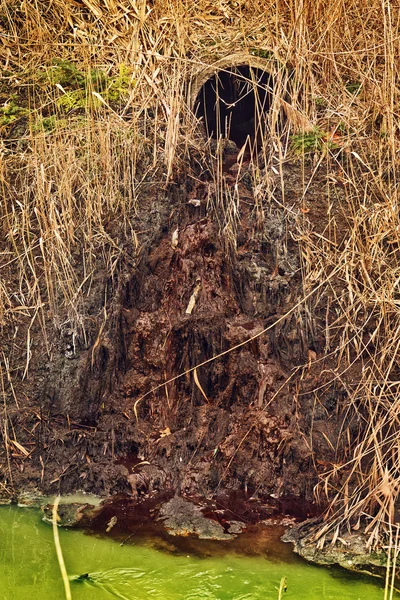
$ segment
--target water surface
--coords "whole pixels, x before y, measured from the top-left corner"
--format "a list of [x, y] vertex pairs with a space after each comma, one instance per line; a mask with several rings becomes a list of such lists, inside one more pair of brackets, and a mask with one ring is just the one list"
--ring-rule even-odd
[[[162, 540], [142, 539], [121, 545], [119, 541], [107, 537], [91, 536], [76, 530], [59, 530], [67, 570], [71, 578], [71, 591], [74, 600], [111, 600], [116, 597], [125, 600], [277, 600], [281, 577], [287, 577], [287, 591], [282, 597], [287, 600], [384, 600], [383, 584], [366, 577], [352, 575], [337, 569], [322, 568], [310, 565], [290, 553], [289, 546], [276, 542], [276, 552], [271, 552], [271, 540], [264, 546], [270, 549], [266, 554], [259, 551], [263, 545], [262, 540], [253, 544], [256, 555], [245, 556], [229, 547], [230, 542], [225, 543], [221, 551], [211, 556], [209, 551], [200, 557], [198, 552], [184, 552]], [[64, 600], [64, 591], [55, 552], [51, 526], [43, 523], [38, 510], [3, 505], [0, 509], [0, 595], [2, 600]], [[88, 573], [88, 577], [75, 579]], [[159, 550], [164, 545], [164, 551]]]

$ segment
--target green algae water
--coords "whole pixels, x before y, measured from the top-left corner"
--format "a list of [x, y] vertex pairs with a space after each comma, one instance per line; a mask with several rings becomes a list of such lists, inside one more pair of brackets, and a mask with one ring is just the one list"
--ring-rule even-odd
[[[277, 600], [279, 596], [279, 585], [283, 576], [287, 580], [287, 591], [281, 595], [287, 600], [384, 600], [383, 583], [364, 577], [348, 574], [338, 569], [327, 569], [309, 565], [290, 553], [290, 547], [276, 542], [276, 555], [271, 551], [266, 555], [243, 556], [233, 551], [224, 543], [223, 552], [203, 557], [190, 553], [161, 551], [155, 547], [154, 541], [143, 539], [136, 543], [122, 544], [110, 538], [88, 535], [78, 530], [60, 530], [60, 538], [65, 562], [71, 581], [72, 600], [111, 600], [117, 598], [124, 600]], [[65, 596], [55, 552], [51, 526], [43, 523], [38, 510], [3, 505], [0, 510], [0, 600], [63, 600]]]

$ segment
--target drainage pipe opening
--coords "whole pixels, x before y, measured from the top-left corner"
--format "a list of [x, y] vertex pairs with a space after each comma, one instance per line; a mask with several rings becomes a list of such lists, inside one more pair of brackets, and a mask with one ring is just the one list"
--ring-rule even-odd
[[221, 137], [228, 138], [241, 147], [249, 137], [251, 143], [260, 144], [265, 134], [268, 112], [272, 104], [273, 84], [273, 76], [262, 69], [244, 65], [239, 65], [221, 70], [210, 77], [202, 86], [196, 97], [194, 108], [196, 116], [202, 119], [207, 137], [212, 137], [217, 139]]

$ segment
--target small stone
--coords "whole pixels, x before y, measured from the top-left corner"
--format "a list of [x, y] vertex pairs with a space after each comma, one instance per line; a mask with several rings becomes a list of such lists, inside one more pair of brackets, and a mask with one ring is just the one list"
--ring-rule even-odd
[[216, 521], [206, 518], [202, 513], [201, 508], [186, 500], [180, 497], [175, 497], [161, 507], [160, 512], [159, 520], [164, 520], [164, 525], [170, 535], [177, 536], [183, 536], [194, 535], [201, 539], [224, 540], [231, 540], [236, 536], [225, 533], [224, 528]]

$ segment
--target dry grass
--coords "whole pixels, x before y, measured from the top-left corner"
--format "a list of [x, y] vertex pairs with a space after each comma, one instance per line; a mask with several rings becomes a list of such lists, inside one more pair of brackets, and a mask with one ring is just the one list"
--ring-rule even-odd
[[71, 591], [70, 582], [67, 571], [65, 565], [62, 549], [59, 537], [58, 526], [58, 508], [60, 500], [60, 496], [57, 496], [54, 501], [52, 513], [52, 523], [54, 543], [56, 551], [57, 558], [64, 586], [66, 600], [72, 600], [72, 596]]
[[[133, 260], [139, 241], [130, 221], [139, 210], [147, 186], [155, 182], [160, 188], [181, 175], [188, 156], [198, 151], [198, 160], [207, 162], [188, 104], [187, 78], [218, 59], [236, 52], [267, 54], [281, 65], [269, 126], [271, 138], [260, 151], [281, 175], [281, 189], [285, 206], [283, 165], [290, 154], [289, 136], [277, 134], [277, 114], [285, 107], [287, 134], [300, 134], [308, 123], [324, 132], [325, 142], [314, 163], [314, 174], [323, 168], [332, 175], [327, 190], [331, 202], [325, 229], [319, 237], [314, 235], [305, 210], [297, 212], [305, 299], [318, 287], [314, 303], [304, 302], [311, 322], [314, 309], [326, 314], [326, 353], [336, 358], [336, 368], [331, 377], [347, 384], [348, 395], [343, 433], [347, 442], [347, 456], [338, 456], [336, 465], [323, 475], [318, 493], [330, 503], [320, 541], [329, 529], [358, 525], [361, 514], [366, 519], [370, 546], [393, 522], [400, 488], [399, 403], [400, 293], [398, 165], [399, 159], [399, 82], [395, 66], [399, 51], [399, 10], [390, 0], [316, 0], [234, 1], [132, 0], [55, 0], [51, 2], [0, 0], [2, 102], [20, 104], [28, 111], [1, 128], [0, 164], [1, 206], [0, 210], [1, 244], [0, 323], [11, 332], [22, 316], [32, 325], [38, 320], [45, 337], [49, 326], [73, 328], [74, 335], [85, 336], [86, 322], [85, 301], [97, 268], [112, 277], [126, 254], [125, 240], [129, 240]], [[235, 248], [235, 224], [240, 216], [239, 199], [228, 194], [215, 161], [216, 212], [222, 213], [220, 225], [230, 249]], [[86, 82], [79, 88], [55, 81], [55, 57], [73, 64]], [[253, 159], [259, 219], [265, 218], [266, 199], [274, 203], [274, 191], [267, 180], [258, 181], [257, 158]], [[341, 224], [335, 218], [335, 185], [344, 188]], [[91, 73], [95, 67], [106, 75], [106, 82], [100, 87]], [[28, 334], [24, 375], [28, 372], [31, 349]], [[345, 379], [355, 364], [361, 365], [356, 379]], [[298, 183], [306, 202], [309, 178]], [[2, 374], [11, 370], [4, 354], [0, 364]], [[290, 102], [280, 93], [290, 85]], [[48, 117], [55, 118], [55, 127], [45, 128]], [[337, 140], [339, 149], [332, 151], [328, 140]], [[118, 81], [122, 69], [127, 75]]]

